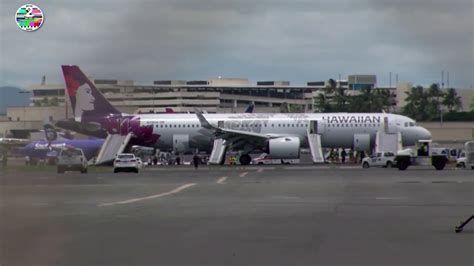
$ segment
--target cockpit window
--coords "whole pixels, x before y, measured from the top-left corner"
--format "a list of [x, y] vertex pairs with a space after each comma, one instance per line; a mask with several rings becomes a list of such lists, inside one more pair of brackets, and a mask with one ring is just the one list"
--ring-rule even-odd
[[409, 122], [409, 126], [412, 127], [416, 126], [415, 125], [415, 123], [413, 122]]

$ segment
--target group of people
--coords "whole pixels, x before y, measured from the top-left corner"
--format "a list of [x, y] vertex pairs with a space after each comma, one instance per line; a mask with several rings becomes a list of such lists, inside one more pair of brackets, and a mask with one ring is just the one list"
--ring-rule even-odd
[[[183, 164], [182, 159], [179, 153], [164, 153], [162, 152], [160, 153], [148, 158], [148, 164], [151, 165], [179, 165]], [[192, 163], [196, 169], [198, 168], [201, 163], [202, 160], [200, 156], [196, 153], [195, 152], [192, 158]]]
[[328, 162], [335, 163], [340, 163], [345, 164], [347, 160], [345, 159], [348, 159], [348, 163], [352, 163], [353, 164], [362, 162], [362, 159], [366, 157], [366, 153], [363, 151], [358, 152], [351, 148], [347, 153], [346, 149], [342, 148], [338, 148], [336, 149], [331, 149], [328, 154], [326, 159]]

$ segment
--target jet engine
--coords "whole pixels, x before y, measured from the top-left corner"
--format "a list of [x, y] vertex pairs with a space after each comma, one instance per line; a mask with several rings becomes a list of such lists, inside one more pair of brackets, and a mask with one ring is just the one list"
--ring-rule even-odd
[[299, 158], [300, 146], [300, 139], [297, 137], [282, 137], [278, 138], [268, 140], [267, 153], [274, 159], [294, 159]]

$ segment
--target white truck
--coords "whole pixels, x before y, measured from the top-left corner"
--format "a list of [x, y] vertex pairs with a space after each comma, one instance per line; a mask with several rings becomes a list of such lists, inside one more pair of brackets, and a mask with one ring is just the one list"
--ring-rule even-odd
[[394, 166], [395, 166], [395, 154], [392, 152], [378, 152], [373, 155], [369, 157], [364, 158], [362, 161], [362, 168], [379, 167], [383, 167], [390, 168]]
[[430, 165], [434, 166], [436, 170], [443, 170], [449, 160], [447, 154], [439, 154], [433, 153], [432, 148], [432, 140], [420, 140], [417, 145], [416, 150], [410, 149], [400, 150], [395, 157], [396, 165], [399, 170], [405, 170], [411, 165]]
[[82, 173], [87, 173], [88, 162], [84, 154], [82, 149], [74, 148], [67, 148], [61, 150], [57, 158], [57, 173], [63, 173], [66, 171], [79, 171]]

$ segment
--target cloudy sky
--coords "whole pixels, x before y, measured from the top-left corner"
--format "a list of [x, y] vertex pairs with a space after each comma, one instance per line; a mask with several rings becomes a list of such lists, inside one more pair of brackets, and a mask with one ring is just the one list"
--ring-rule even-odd
[[41, 75], [47, 75], [47, 82], [62, 82], [60, 64], [78, 64], [88, 75], [98, 78], [132, 79], [144, 85], [158, 79], [205, 79], [218, 76], [248, 78], [253, 82], [260, 80], [289, 80], [294, 85], [304, 85], [306, 81], [323, 80], [351, 74], [376, 74], [380, 85], [389, 85], [389, 72], [393, 73], [393, 84], [397, 72], [400, 80], [422, 85], [441, 81], [441, 70], [450, 71], [450, 85], [457, 87], [471, 87], [474, 83], [474, 9], [472, 0], [244, 0], [106, 0], [100, 1], [84, 0], [78, 1], [56, 0], [26, 1], [38, 5], [45, 14], [45, 24], [37, 32], [23, 32], [15, 25], [14, 16], [17, 8], [26, 2], [14, 0], [0, 0], [0, 85], [13, 85], [24, 86], [41, 81]]

